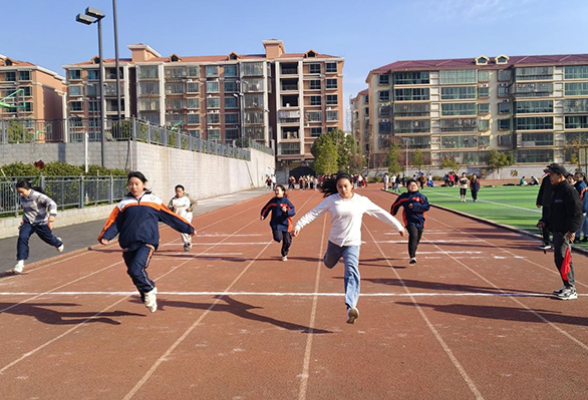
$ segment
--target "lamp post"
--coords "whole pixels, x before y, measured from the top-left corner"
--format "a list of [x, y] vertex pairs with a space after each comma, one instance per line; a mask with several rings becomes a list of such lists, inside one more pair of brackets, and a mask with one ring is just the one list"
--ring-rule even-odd
[[105, 16], [102, 11], [91, 7], [87, 7], [84, 14], [77, 14], [76, 21], [86, 25], [90, 25], [97, 22], [98, 32], [99, 56], [99, 79], [100, 91], [99, 89], [100, 97], [100, 113], [101, 145], [101, 163], [102, 167], [105, 167], [105, 119], [104, 88], [103, 52], [102, 51], [102, 36], [101, 21]]
[[412, 141], [411, 138], [403, 138], [403, 140], [405, 144], [405, 176], [408, 176], [408, 147], [410, 142]]
[[121, 114], [121, 104], [120, 81], [119, 58], [118, 38], [117, 17], [117, 9], [116, 0], [113, 0], [113, 15], [114, 33], [115, 55], [116, 80], [117, 106], [117, 112], [119, 131], [119, 135], [122, 129]]

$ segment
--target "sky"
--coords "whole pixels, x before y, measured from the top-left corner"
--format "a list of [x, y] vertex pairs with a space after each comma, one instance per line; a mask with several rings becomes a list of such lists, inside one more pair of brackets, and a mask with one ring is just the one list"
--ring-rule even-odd
[[[304, 52], [310, 49], [322, 53], [344, 57], [344, 102], [347, 108], [350, 98], [367, 87], [365, 80], [370, 70], [396, 61], [486, 56], [588, 53], [588, 0], [343, 0], [249, 1], [235, 0], [213, 1], [169, 0], [117, 0], [120, 58], [131, 57], [126, 45], [138, 43], [148, 44], [164, 57], [174, 53], [183, 56], [228, 54], [233, 51], [239, 54], [263, 54], [262, 40], [273, 38], [283, 40], [286, 52]], [[89, 6], [101, 9], [106, 15], [103, 24], [104, 58], [114, 57], [114, 39], [111, 0], [31, 0], [19, 3], [17, 14], [5, 15], [1, 24], [4, 34], [0, 42], [0, 54], [19, 60], [31, 62], [65, 75], [61, 65], [88, 60], [98, 53], [96, 27], [76, 23], [75, 16]]]

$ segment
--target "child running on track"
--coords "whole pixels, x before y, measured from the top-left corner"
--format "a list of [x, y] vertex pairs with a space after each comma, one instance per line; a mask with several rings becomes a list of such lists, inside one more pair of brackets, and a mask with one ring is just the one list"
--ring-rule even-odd
[[130, 172], [128, 176], [128, 186], [130, 193], [114, 208], [98, 238], [99, 243], [106, 245], [119, 233], [119, 243], [123, 250], [123, 257], [126, 265], [128, 274], [137, 288], [146, 307], [152, 312], [157, 311], [157, 303], [156, 298], [157, 290], [153, 281], [149, 279], [146, 269], [154, 252], [159, 244], [159, 233], [158, 222], [161, 221], [178, 231], [185, 234], [195, 235], [195, 229], [189, 222], [170, 211], [159, 199], [146, 189], [147, 178], [140, 172]]
[[359, 315], [357, 304], [360, 292], [359, 256], [360, 252], [362, 218], [365, 213], [393, 226], [400, 232], [401, 236], [405, 236], [406, 232], [400, 223], [393, 217], [366, 197], [354, 193], [352, 180], [351, 176], [345, 173], [340, 173], [333, 179], [325, 180], [321, 190], [324, 194], [325, 199], [316, 207], [303, 216], [297, 223], [294, 232], [294, 237], [298, 236], [302, 228], [313, 221], [322, 214], [328, 211], [331, 215], [331, 227], [327, 250], [324, 256], [324, 264], [329, 268], [333, 268], [342, 257], [345, 267], [344, 279], [345, 291], [345, 301], [347, 308], [347, 323], [353, 324]]
[[[196, 202], [190, 198], [190, 196], [185, 192], [185, 188], [181, 185], [177, 185], [175, 188], [176, 195], [169, 201], [168, 206], [169, 209], [174, 212], [187, 221], [191, 222], [193, 218], [193, 210], [195, 206]], [[181, 233], [182, 240], [184, 244], [184, 250], [189, 251], [192, 247], [191, 236], [189, 234]]]
[[12, 271], [16, 274], [21, 274], [24, 269], [24, 261], [28, 259], [29, 255], [29, 239], [33, 233], [37, 233], [40, 239], [52, 246], [56, 248], [59, 253], [63, 252], [64, 248], [63, 242], [51, 232], [50, 224], [55, 221], [57, 213], [57, 205], [53, 200], [39, 190], [33, 189], [28, 181], [22, 180], [17, 182], [16, 189], [19, 196], [20, 204], [24, 212], [22, 221], [19, 230], [19, 235], [17, 243], [17, 263]]
[[292, 229], [292, 222], [291, 217], [295, 216], [295, 207], [287, 198], [286, 190], [283, 185], [276, 185], [276, 187], [274, 191], [275, 195], [262, 209], [260, 219], [264, 220], [271, 210], [272, 214], [270, 221], [270, 226], [272, 229], [273, 237], [276, 242], [282, 242], [281, 254], [283, 261], [287, 261], [287, 257], [292, 241], [291, 233]]
[[416, 253], [425, 225], [425, 212], [429, 210], [430, 206], [426, 197], [419, 192], [418, 183], [412, 179], [407, 182], [408, 192], [404, 193], [398, 197], [391, 207], [391, 214], [396, 215], [401, 206], [403, 209], [403, 219], [409, 234], [408, 249], [410, 260], [410, 264], [416, 264]]

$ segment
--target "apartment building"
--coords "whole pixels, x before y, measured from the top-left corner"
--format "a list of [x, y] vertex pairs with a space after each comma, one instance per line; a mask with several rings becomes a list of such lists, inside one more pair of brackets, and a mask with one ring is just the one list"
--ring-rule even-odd
[[0, 102], [4, 105], [0, 106], [0, 120], [12, 119], [33, 121], [38, 120], [55, 120], [64, 118], [65, 92], [65, 79], [61, 76], [54, 72], [29, 62], [16, 60], [0, 54]]
[[370, 151], [371, 135], [369, 119], [369, 89], [365, 89], [357, 94], [358, 95], [350, 100], [351, 116], [351, 121], [352, 135], [359, 144], [364, 155], [369, 155]]
[[572, 55], [516, 56], [500, 55], [496, 57], [481, 56], [469, 59], [398, 61], [370, 71], [367, 80], [371, 101], [369, 107], [372, 137], [370, 144], [378, 164], [382, 164], [389, 147], [394, 139], [411, 153], [420, 148], [430, 165], [439, 166], [444, 158], [453, 159], [463, 165], [485, 165], [489, 150], [512, 151], [517, 164], [542, 164], [550, 162], [570, 162], [575, 144], [588, 142], [588, 54], [570, 54]]
[[[224, 55], [202, 56], [182, 56], [175, 54], [165, 57], [149, 46], [141, 43], [128, 46], [132, 54], [130, 59], [121, 60], [124, 117], [133, 116], [160, 125], [171, 127], [210, 140], [227, 143], [246, 137], [277, 149], [278, 160], [295, 160], [302, 161], [312, 158], [309, 150], [317, 136], [330, 129], [343, 128], [343, 92], [342, 83], [343, 59], [309, 50], [305, 53], [286, 53], [282, 40], [270, 39], [263, 42], [265, 54], [241, 54], [234, 52]], [[80, 124], [99, 116], [100, 106], [96, 100], [95, 80], [99, 77], [97, 73], [98, 59], [94, 57], [91, 61], [66, 65], [68, 84], [68, 115], [78, 118]], [[116, 86], [112, 87], [113, 60], [104, 60], [107, 82], [105, 90], [107, 117], [116, 115]]]

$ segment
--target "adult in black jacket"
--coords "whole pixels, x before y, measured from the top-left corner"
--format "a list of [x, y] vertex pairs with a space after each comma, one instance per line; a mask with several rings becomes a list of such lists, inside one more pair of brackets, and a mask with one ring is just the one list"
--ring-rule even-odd
[[[537, 198], [536, 203], [537, 208], [542, 208], [542, 220], [547, 220], [549, 213], [549, 205], [551, 201], [552, 190], [552, 186], [549, 175], [545, 174], [543, 178]], [[542, 229], [543, 240], [544, 244], [538, 248], [542, 250], [547, 250], [551, 249], [550, 240], [550, 232], [546, 224]]]
[[575, 236], [575, 232], [579, 229], [582, 219], [582, 213], [579, 195], [575, 188], [566, 181], [567, 172], [563, 166], [556, 164], [551, 164], [543, 171], [549, 174], [552, 186], [552, 195], [549, 207], [549, 214], [547, 219], [541, 219], [538, 225], [542, 227], [546, 226], [553, 234], [554, 259], [557, 268], [561, 275], [564, 285], [562, 289], [554, 292], [554, 295], [563, 300], [570, 300], [577, 299], [577, 294], [575, 286], [574, 271], [571, 255], [571, 243], [573, 243]]

